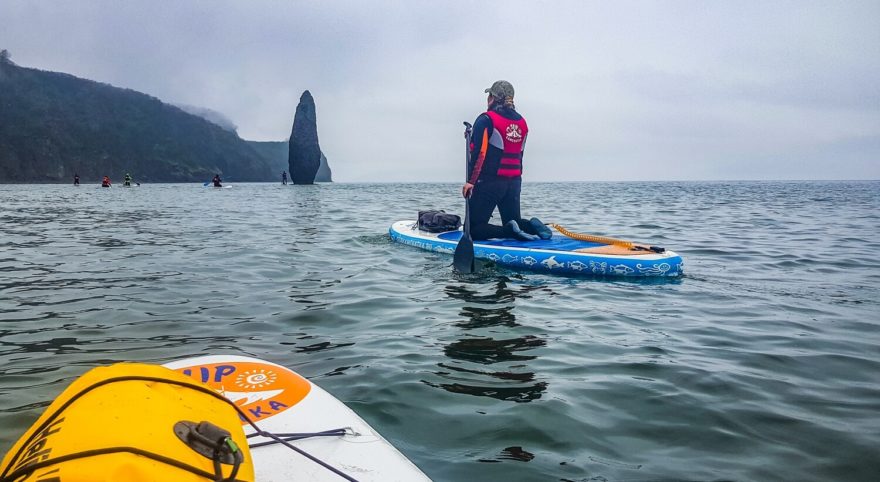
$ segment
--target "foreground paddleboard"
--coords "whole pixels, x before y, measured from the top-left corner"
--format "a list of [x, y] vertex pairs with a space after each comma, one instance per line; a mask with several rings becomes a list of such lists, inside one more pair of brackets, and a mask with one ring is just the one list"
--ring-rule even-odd
[[[624, 253], [613, 246], [574, 239], [555, 232], [550, 240], [524, 241], [508, 239], [493, 239], [473, 242], [475, 258], [488, 260], [507, 267], [570, 275], [603, 275], [637, 277], [674, 276], [682, 275], [683, 261], [679, 255], [669, 250], [659, 253], [641, 251]], [[453, 254], [462, 233], [461, 229], [440, 233], [432, 233], [419, 230], [414, 220], [397, 221], [388, 229], [393, 241], [431, 251]]]
[[[313, 437], [291, 442], [295, 446], [355, 479], [359, 481], [426, 481], [431, 480], [377, 432], [347, 406], [319, 387], [285, 367], [259, 359], [239, 356], [205, 356], [175, 361], [164, 365], [210, 386], [238, 405], [262, 430], [274, 433], [310, 433], [346, 428], [346, 434], [341, 436]], [[344, 479], [324, 467], [287, 447], [277, 444], [261, 447], [252, 445], [270, 440], [261, 436], [249, 438], [257, 482], [308, 481], [339, 481]], [[254, 430], [243, 421], [245, 432], [250, 435]]]

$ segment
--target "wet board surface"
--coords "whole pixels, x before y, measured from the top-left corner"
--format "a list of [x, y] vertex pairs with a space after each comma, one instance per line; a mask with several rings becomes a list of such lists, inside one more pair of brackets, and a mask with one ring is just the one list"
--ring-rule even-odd
[[[274, 433], [312, 433], [345, 428], [347, 433], [342, 436], [314, 437], [290, 442], [295, 446], [342, 472], [359, 481], [423, 481], [430, 480], [410, 461], [346, 405], [310, 381], [283, 366], [254, 358], [230, 355], [226, 356], [205, 356], [175, 361], [163, 365], [209, 385], [241, 408], [262, 430]], [[328, 469], [285, 446], [275, 444], [251, 449], [257, 482], [306, 481], [335, 481], [346, 480]], [[272, 439], [257, 436], [249, 439], [251, 445]], [[246, 435], [253, 433], [253, 428], [243, 422]]]

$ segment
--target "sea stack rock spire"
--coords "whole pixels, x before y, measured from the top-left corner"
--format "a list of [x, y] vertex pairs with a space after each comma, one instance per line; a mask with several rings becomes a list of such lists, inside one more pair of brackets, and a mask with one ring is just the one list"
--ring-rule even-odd
[[313, 184], [321, 161], [321, 152], [318, 140], [316, 121], [316, 111], [314, 99], [307, 89], [302, 95], [296, 110], [289, 145], [289, 170], [294, 184]]

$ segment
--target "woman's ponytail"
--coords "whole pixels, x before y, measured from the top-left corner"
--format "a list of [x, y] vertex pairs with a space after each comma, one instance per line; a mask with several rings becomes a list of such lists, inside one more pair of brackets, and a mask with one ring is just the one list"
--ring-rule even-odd
[[512, 96], [506, 96], [503, 100], [498, 98], [494, 98], [491, 108], [494, 112], [509, 111], [515, 111], [515, 107], [514, 100]]

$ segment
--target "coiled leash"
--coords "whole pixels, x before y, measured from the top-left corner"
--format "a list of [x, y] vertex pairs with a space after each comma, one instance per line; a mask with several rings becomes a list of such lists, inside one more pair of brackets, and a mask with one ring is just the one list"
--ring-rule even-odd
[[621, 246], [631, 250], [640, 251], [652, 251], [656, 253], [664, 253], [666, 249], [658, 246], [648, 246], [636, 244], [630, 241], [607, 237], [594, 235], [574, 233], [559, 225], [554, 223], [548, 223], [547, 225], [551, 226], [562, 234], [570, 238], [578, 240], [592, 242], [601, 244]]

